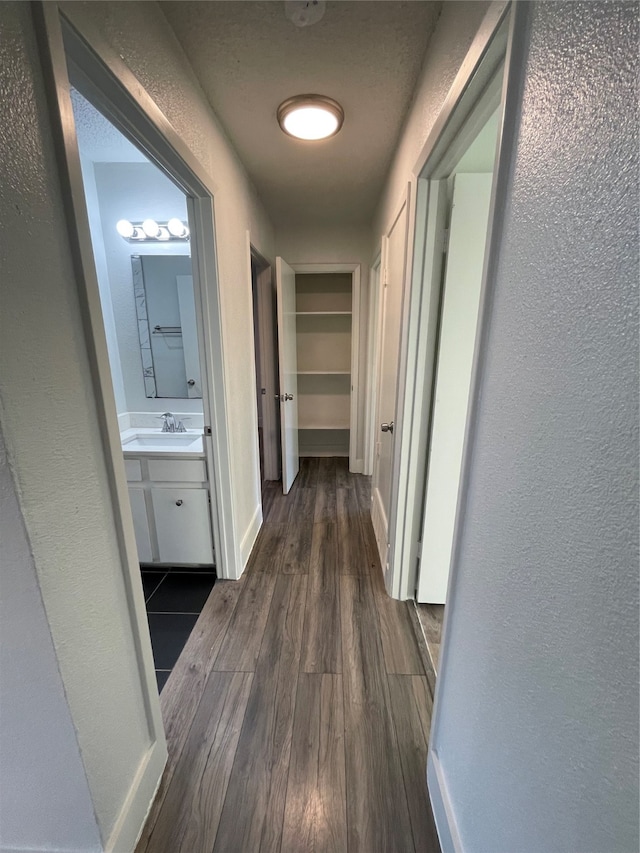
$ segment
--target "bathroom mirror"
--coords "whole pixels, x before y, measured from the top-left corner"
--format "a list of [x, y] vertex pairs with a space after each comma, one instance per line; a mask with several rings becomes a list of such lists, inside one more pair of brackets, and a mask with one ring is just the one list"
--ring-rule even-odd
[[131, 259], [143, 378], [146, 397], [202, 398], [191, 261], [188, 255], [134, 255]]

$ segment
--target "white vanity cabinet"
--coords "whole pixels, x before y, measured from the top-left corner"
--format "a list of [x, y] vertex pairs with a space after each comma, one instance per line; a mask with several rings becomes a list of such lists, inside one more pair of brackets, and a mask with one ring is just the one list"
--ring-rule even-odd
[[181, 458], [151, 455], [137, 458], [125, 457], [129, 493], [139, 558], [139, 562], [177, 565], [214, 565], [208, 480], [205, 460], [201, 458]]

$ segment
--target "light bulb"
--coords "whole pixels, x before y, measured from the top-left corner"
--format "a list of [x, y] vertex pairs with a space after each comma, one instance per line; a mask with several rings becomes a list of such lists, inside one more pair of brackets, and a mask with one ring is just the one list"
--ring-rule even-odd
[[183, 237], [188, 234], [188, 230], [185, 225], [180, 219], [176, 218], [172, 218], [167, 222], [167, 227], [171, 235], [177, 237]]
[[147, 237], [153, 238], [158, 236], [159, 230], [158, 224], [155, 220], [151, 219], [146, 219], [142, 224], [142, 229]]
[[161, 241], [166, 241], [170, 239], [170, 234], [166, 227], [160, 226], [158, 234], [157, 239]]
[[134, 227], [130, 221], [125, 219], [120, 219], [116, 224], [116, 229], [118, 233], [124, 238], [131, 238], [134, 233]]

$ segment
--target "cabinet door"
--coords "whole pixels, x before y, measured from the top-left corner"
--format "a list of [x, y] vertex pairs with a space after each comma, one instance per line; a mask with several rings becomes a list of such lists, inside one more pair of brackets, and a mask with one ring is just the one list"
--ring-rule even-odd
[[208, 495], [208, 489], [159, 488], [151, 488], [160, 563], [213, 564], [213, 554]]
[[130, 486], [128, 490], [133, 520], [139, 562], [146, 563], [152, 561], [152, 552], [148, 519], [144, 493], [143, 489]]

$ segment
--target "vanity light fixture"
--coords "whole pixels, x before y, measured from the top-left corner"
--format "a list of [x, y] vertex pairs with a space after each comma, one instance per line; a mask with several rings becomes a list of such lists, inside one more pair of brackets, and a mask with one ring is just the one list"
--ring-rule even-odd
[[183, 221], [175, 217], [166, 222], [159, 222], [150, 218], [141, 223], [135, 223], [125, 219], [119, 220], [116, 224], [116, 229], [119, 235], [130, 243], [149, 242], [188, 241], [190, 236], [189, 228]]
[[344, 112], [340, 104], [331, 98], [322, 95], [312, 94], [296, 95], [286, 100], [278, 106], [277, 115], [278, 122], [283, 132], [296, 138], [310, 141], [328, 138], [338, 133], [342, 126], [344, 119]]

